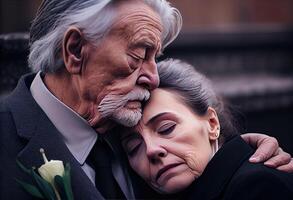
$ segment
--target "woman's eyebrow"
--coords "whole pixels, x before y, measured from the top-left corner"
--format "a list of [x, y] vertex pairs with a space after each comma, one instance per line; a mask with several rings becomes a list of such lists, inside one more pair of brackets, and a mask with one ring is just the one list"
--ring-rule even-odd
[[152, 123], [153, 123], [158, 119], [163, 116], [168, 114], [168, 112], [162, 112], [164, 113], [160, 113], [154, 116], [148, 120], [146, 124], [147, 126]]

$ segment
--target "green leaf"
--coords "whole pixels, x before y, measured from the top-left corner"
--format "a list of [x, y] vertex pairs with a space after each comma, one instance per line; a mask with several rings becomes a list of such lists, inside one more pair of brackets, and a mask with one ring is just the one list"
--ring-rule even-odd
[[63, 177], [64, 181], [65, 189], [68, 199], [68, 200], [72, 200], [74, 199], [72, 189], [71, 182], [71, 178], [70, 174], [71, 168], [69, 163], [66, 163], [65, 168], [64, 174]]
[[17, 165], [21, 168], [19, 169], [21, 169], [26, 173], [30, 174], [31, 172], [31, 170], [27, 168], [18, 160], [16, 160]]
[[63, 177], [59, 176], [55, 176], [54, 181], [55, 181], [55, 185], [58, 187], [58, 191], [60, 192], [61, 199], [69, 200], [73, 200], [73, 194], [71, 186], [70, 168], [70, 166], [68, 162], [65, 167], [65, 169]]
[[17, 179], [15, 179], [17, 183], [21, 186], [22, 186], [23, 189], [32, 195], [38, 198], [44, 199], [43, 195], [41, 193], [38, 188], [33, 185], [29, 184]]
[[54, 178], [55, 186], [56, 186], [60, 196], [62, 200], [69, 200], [66, 193], [65, 188], [64, 181], [62, 177], [58, 175], [57, 174]]
[[31, 170], [32, 175], [38, 186], [42, 193], [45, 197], [46, 198], [49, 200], [56, 200], [57, 198], [53, 188], [50, 184], [50, 183], [45, 180], [38, 175], [34, 170]]

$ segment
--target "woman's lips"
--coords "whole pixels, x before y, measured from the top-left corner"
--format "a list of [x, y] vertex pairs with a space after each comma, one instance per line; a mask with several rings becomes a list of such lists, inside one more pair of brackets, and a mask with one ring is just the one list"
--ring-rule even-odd
[[173, 163], [175, 164], [171, 164], [167, 165], [159, 170], [156, 176], [156, 183], [158, 180], [163, 174], [169, 170], [174, 168], [182, 164], [183, 163]]

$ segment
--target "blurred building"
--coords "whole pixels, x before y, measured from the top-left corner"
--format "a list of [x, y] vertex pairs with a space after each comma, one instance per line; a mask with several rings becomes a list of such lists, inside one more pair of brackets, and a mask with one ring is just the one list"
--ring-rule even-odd
[[292, 13], [293, 4], [293, 0], [219, 0], [170, 0], [182, 13], [184, 22], [184, 26], [183, 30], [188, 31], [195, 31], [198, 29], [221, 29], [237, 27], [244, 25], [272, 25], [276, 24], [284, 26], [293, 26], [293, 11]]
[[[293, 0], [173, 0], [169, 1], [182, 12], [184, 22], [183, 31], [175, 42], [166, 49], [164, 58], [173, 57], [182, 59], [191, 63], [199, 70], [206, 74], [214, 80], [215, 88], [235, 106], [236, 112], [243, 114], [241, 120], [245, 126], [245, 131], [263, 132], [277, 137], [284, 148], [293, 154], [293, 134], [290, 124], [293, 117], [293, 15]], [[0, 95], [4, 96], [14, 88], [21, 74], [28, 72], [26, 60], [28, 52], [28, 36], [27, 32], [31, 21], [41, 0], [0, 0], [0, 49]], [[22, 32], [17, 34], [9, 34], [13, 32]]]
[[[215, 0], [170, 0], [171, 3], [180, 10], [183, 16], [184, 23], [183, 30], [186, 31], [197, 31], [203, 29], [220, 29], [243, 25], [270, 25], [275, 24], [285, 26], [293, 26], [293, 14], [292, 10], [293, 6], [293, 0]], [[0, 33], [21, 32], [28, 31], [30, 23], [35, 15], [38, 6], [42, 0], [0, 0]]]

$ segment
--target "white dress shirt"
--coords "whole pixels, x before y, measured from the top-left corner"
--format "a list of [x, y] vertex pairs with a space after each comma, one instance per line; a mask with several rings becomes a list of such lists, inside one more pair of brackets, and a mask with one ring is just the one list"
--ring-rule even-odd
[[[38, 72], [31, 85], [30, 90], [33, 97], [37, 103], [45, 113], [57, 129], [61, 134], [65, 143], [69, 150], [78, 162], [83, 170], [95, 186], [95, 171], [85, 162], [91, 150], [95, 143], [98, 138], [98, 134], [96, 132], [88, 123], [88, 122], [79, 115], [73, 110], [58, 99], [48, 90], [43, 81], [41, 76], [41, 72]], [[128, 199], [135, 199], [132, 186], [129, 178], [119, 163], [115, 158], [112, 162], [112, 171], [115, 178], [119, 183], [122, 190]]]
[[39, 72], [34, 79], [31, 85], [30, 90], [33, 97], [37, 103], [46, 114], [50, 120], [62, 135], [65, 143], [69, 150], [78, 162], [80, 163], [81, 167], [87, 175], [91, 181], [95, 184], [95, 173], [93, 169], [85, 162], [89, 154], [97, 139], [98, 135], [92, 127], [90, 127], [86, 120], [81, 117], [74, 111], [54, 96], [46, 87], [41, 77], [41, 73]]

